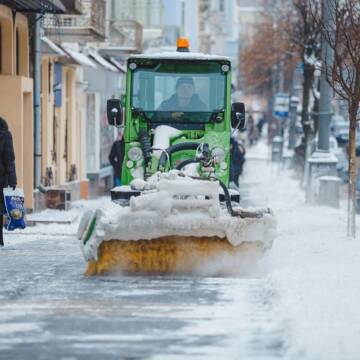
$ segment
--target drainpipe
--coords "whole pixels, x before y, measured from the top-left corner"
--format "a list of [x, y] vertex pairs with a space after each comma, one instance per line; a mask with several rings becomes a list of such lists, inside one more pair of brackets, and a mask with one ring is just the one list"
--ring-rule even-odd
[[41, 32], [41, 21], [42, 15], [37, 13], [35, 21], [35, 27], [33, 44], [34, 52], [33, 56], [34, 74], [33, 73], [34, 81], [34, 147], [34, 188], [38, 187], [41, 183], [41, 162], [42, 158], [41, 133], [41, 109], [40, 105], [41, 83], [41, 38], [40, 40]]

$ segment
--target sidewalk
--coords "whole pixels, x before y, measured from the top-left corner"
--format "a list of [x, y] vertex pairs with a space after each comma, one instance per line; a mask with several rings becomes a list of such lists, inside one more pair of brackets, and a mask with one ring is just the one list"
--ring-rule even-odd
[[[340, 209], [305, 205], [305, 196], [300, 187], [300, 180], [293, 177], [294, 173], [288, 170], [277, 171], [277, 166], [263, 160], [262, 162], [249, 160], [246, 165], [244, 181], [253, 184], [249, 195], [257, 205], [272, 207], [278, 219], [278, 236], [267, 260], [270, 288], [274, 293], [274, 299], [279, 315], [289, 329], [288, 352], [286, 359], [325, 359], [329, 360], [358, 359], [360, 351], [360, 283], [359, 279], [360, 269], [360, 215], [357, 216], [357, 240], [346, 238], [346, 202], [342, 202]], [[257, 158], [265, 148], [261, 144], [249, 150], [249, 155], [256, 154]]]
[[85, 209], [95, 209], [105, 205], [111, 202], [110, 197], [102, 197], [92, 200], [82, 200], [72, 203], [70, 210], [60, 210], [46, 209], [36, 213], [28, 214], [26, 217], [27, 227], [23, 230], [8, 231], [4, 230], [6, 246], [21, 242], [26, 242], [38, 239], [41, 236], [45, 236], [56, 239], [63, 236], [66, 237], [76, 237], [79, 222], [81, 215]]

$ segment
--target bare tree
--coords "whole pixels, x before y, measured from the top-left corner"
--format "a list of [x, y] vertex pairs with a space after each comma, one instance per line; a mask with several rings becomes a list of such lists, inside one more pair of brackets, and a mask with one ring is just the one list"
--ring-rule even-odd
[[243, 50], [241, 54], [241, 62], [244, 73], [245, 84], [247, 92], [267, 93], [271, 91], [273, 79], [273, 72], [275, 67], [279, 67], [279, 64], [282, 63], [285, 73], [291, 72], [295, 62], [292, 56], [284, 56], [292, 53], [291, 49], [291, 45], [288, 40], [284, 35], [282, 24], [278, 23], [275, 27], [273, 17], [267, 14], [263, 14], [253, 39], [249, 41], [247, 45]]
[[356, 164], [356, 127], [359, 120], [360, 92], [360, 4], [359, 0], [330, 0], [327, 4], [331, 7], [330, 12], [332, 15], [328, 23], [319, 23], [322, 36], [333, 52], [333, 59], [324, 59], [324, 64], [328, 81], [336, 94], [348, 103], [349, 127], [349, 144], [348, 148], [349, 160], [348, 208], [348, 221], [347, 223], [348, 235], [355, 238], [356, 228], [356, 177], [357, 173]]
[[305, 137], [305, 143], [315, 135], [315, 129], [311, 125], [309, 113], [311, 95], [316, 87], [315, 80], [315, 72], [320, 59], [321, 52], [320, 47], [320, 35], [319, 24], [317, 20], [320, 12], [318, 1], [313, 1], [312, 8], [307, 0], [292, 0], [293, 8], [289, 18], [288, 29], [292, 29], [286, 33], [289, 34], [290, 42], [294, 44], [294, 47], [297, 51], [303, 67], [303, 85], [302, 108], [301, 121]]
[[254, 39], [243, 52], [241, 59], [245, 70], [246, 85], [252, 89], [261, 91], [271, 88], [273, 73], [274, 69], [284, 66], [286, 72], [291, 74], [297, 64], [301, 62], [303, 69], [303, 88], [301, 121], [304, 133], [305, 145], [315, 135], [316, 127], [312, 127], [309, 114], [312, 94], [316, 91], [315, 74], [320, 58], [320, 37], [319, 22], [314, 19], [313, 14], [320, 14], [319, 0], [314, 0], [311, 8], [308, 0], [293, 0], [287, 4], [282, 1], [266, 0], [264, 4], [263, 20], [260, 22]]

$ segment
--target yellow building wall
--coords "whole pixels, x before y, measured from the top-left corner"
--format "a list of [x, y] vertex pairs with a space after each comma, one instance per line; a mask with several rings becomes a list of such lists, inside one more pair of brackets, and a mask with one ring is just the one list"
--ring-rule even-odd
[[[11, 9], [0, 4], [1, 47], [2, 47], [1, 57], [0, 80], [0, 116], [7, 121], [13, 137], [16, 162], [16, 167], [18, 182], [18, 186], [23, 188], [25, 193], [25, 206], [31, 210], [33, 207], [33, 199], [34, 167], [33, 158], [34, 154], [33, 137], [33, 81], [29, 77], [29, 39], [27, 18], [21, 14], [17, 13], [14, 20]], [[16, 43], [18, 39], [18, 47]]]
[[45, 181], [46, 169], [50, 167], [54, 171], [54, 142], [54, 94], [53, 90], [54, 84], [54, 60], [50, 57], [42, 57], [41, 76], [41, 105], [42, 127], [42, 175], [43, 181]]
[[33, 144], [33, 84], [32, 79], [16, 76], [0, 75], [0, 115], [7, 121], [13, 137], [14, 146], [16, 161], [16, 166], [18, 186], [23, 188], [25, 195], [25, 206], [31, 210], [33, 207], [33, 183], [34, 179]]
[[1, 61], [1, 65], [0, 73], [4, 75], [13, 75], [14, 73], [15, 62], [14, 59], [14, 50], [13, 27], [13, 18], [11, 9], [3, 5], [0, 5], [0, 15], [1, 37], [2, 46]]
[[70, 65], [62, 65], [62, 72], [61, 95], [61, 107], [54, 107], [54, 74], [55, 64], [58, 58], [49, 56], [43, 56], [42, 61], [42, 84], [41, 89], [42, 93], [41, 97], [42, 117], [42, 145], [43, 149], [42, 168], [42, 176], [45, 177], [46, 169], [51, 167], [54, 177], [54, 186], [67, 186], [72, 165], [76, 165], [76, 181], [80, 181], [80, 198], [87, 198], [88, 194], [88, 183], [86, 179], [85, 147], [82, 145], [84, 141], [83, 133], [85, 132], [84, 125], [83, 111], [84, 91], [77, 86], [77, 79], [76, 68]]

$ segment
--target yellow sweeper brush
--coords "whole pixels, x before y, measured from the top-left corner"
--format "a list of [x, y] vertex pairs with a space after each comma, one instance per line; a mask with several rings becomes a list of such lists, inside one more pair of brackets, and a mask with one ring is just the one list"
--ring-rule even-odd
[[80, 222], [78, 236], [81, 241], [81, 247], [85, 258], [88, 262], [87, 275], [97, 275], [117, 273], [136, 274], [184, 274], [203, 273], [206, 268], [213, 275], [221, 275], [229, 272], [229, 267], [234, 271], [246, 261], [253, 261], [271, 247], [275, 234], [275, 219], [269, 210], [245, 211], [241, 209], [233, 210], [231, 204], [227, 201], [227, 207], [223, 209], [219, 201], [219, 181], [198, 180], [179, 176], [175, 173], [162, 175], [159, 180], [139, 196], [130, 198], [130, 206], [122, 207], [114, 203], [103, 209], [85, 212]]

